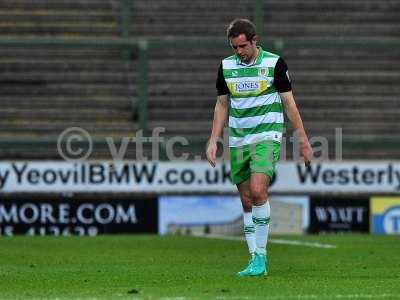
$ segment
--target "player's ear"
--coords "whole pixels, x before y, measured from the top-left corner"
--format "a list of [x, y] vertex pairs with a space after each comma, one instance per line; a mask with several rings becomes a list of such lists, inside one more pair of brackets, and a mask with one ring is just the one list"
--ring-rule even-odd
[[256, 35], [255, 34], [251, 40], [251, 43], [256, 45], [259, 40], [258, 36]]

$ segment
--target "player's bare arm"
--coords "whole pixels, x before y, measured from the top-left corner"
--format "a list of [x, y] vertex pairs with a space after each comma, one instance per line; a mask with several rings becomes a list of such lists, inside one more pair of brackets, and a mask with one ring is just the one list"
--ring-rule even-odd
[[280, 93], [281, 98], [284, 106], [285, 112], [292, 125], [299, 140], [300, 150], [300, 154], [303, 158], [306, 165], [310, 164], [312, 156], [312, 149], [305, 131], [302, 120], [295, 101], [292, 91]]
[[216, 155], [217, 151], [217, 142], [219, 138], [222, 134], [223, 129], [227, 119], [228, 109], [228, 95], [221, 95], [217, 97], [217, 101], [215, 106], [212, 126], [212, 130], [208, 144], [206, 154], [208, 162], [215, 168]]

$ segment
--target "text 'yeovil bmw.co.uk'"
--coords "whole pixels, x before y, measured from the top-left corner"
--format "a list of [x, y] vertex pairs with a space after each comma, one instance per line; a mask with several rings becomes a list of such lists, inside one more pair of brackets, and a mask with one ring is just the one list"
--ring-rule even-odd
[[[236, 187], [231, 183], [229, 163], [218, 162], [214, 169], [206, 161], [166, 162], [147, 162], [125, 161], [118, 162], [106, 161], [65, 162], [55, 161], [33, 162], [0, 162], [0, 193], [19, 192], [100, 192], [175, 193], [188, 192], [237, 193]], [[335, 193], [344, 192], [365, 192], [400, 193], [400, 163], [396, 162], [369, 161], [315, 162], [307, 169], [302, 162], [286, 161], [278, 164], [271, 186], [270, 192], [293, 192], [310, 193], [331, 192]]]
[[203, 163], [179, 163], [167, 164], [158, 162], [148, 163], [126, 162], [122, 163], [104, 162], [85, 162], [79, 163], [57, 162], [47, 162], [38, 164], [34, 162], [18, 162], [0, 166], [0, 190], [5, 192], [19, 190], [34, 191], [43, 189], [50, 190], [74, 190], [84, 188], [93, 191], [111, 190], [128, 191], [152, 191], [161, 187], [173, 189], [183, 186], [205, 186], [225, 184], [231, 186], [229, 174], [230, 170], [226, 164], [220, 164], [215, 170]]

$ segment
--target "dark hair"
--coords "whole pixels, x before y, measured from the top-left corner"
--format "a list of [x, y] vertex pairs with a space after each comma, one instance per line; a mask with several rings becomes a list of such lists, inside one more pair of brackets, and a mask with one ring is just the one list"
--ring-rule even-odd
[[250, 20], [246, 19], [234, 19], [229, 25], [226, 32], [228, 40], [229, 39], [234, 38], [240, 36], [238, 35], [243, 34], [245, 35], [247, 40], [250, 41], [253, 39], [256, 34], [256, 30], [255, 26]]

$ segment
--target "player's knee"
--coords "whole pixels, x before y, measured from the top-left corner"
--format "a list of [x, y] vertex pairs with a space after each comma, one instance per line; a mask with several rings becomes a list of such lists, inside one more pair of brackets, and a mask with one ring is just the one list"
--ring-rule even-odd
[[267, 198], [267, 191], [265, 186], [257, 185], [253, 185], [255, 186], [251, 186], [251, 197], [253, 201], [253, 203], [256, 203], [265, 202]]
[[244, 212], [252, 212], [252, 204], [250, 203], [243, 204], [242, 202], [242, 207]]
[[250, 194], [246, 195], [241, 197], [242, 207], [244, 212], [251, 212], [252, 210], [252, 202], [250, 196]]

